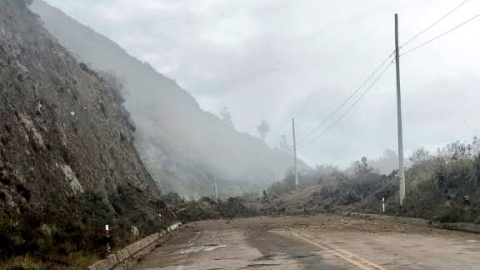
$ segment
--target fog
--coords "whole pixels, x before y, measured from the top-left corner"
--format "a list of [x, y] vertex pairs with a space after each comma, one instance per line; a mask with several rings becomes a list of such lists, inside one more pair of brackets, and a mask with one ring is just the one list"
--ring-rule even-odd
[[[224, 108], [222, 117], [201, 110], [196, 100], [178, 86], [176, 82], [160, 74], [147, 63], [142, 62], [127, 54], [123, 49], [107, 38], [96, 33], [91, 29], [85, 27], [43, 2], [37, 0], [32, 6], [32, 10], [40, 14], [46, 28], [70, 51], [82, 62], [97, 70], [99, 74], [107, 73], [115, 75], [118, 82], [123, 82], [124, 89], [119, 89], [126, 101], [125, 106], [137, 128], [134, 137], [134, 142], [144, 162], [163, 192], [174, 191], [184, 195], [211, 195], [213, 188], [213, 178], [218, 177], [223, 195], [237, 194], [254, 190], [259, 191], [269, 184], [282, 178], [292, 165], [293, 157], [281, 147], [269, 147], [259, 135], [253, 136], [236, 130], [228, 109]], [[268, 124], [264, 123], [261, 129], [263, 135], [268, 136]], [[307, 168], [301, 161], [300, 169]]]
[[[400, 38], [403, 43], [464, 1], [433, 0], [429, 1], [392, 1], [374, 0], [358, 2], [346, 1], [222, 1], [163, 1], [151, 0], [140, 3], [125, 0], [97, 1], [47, 0], [80, 21], [107, 35], [134, 55], [150, 63], [158, 70], [175, 79], [198, 100], [202, 108], [217, 114], [223, 105], [229, 108], [239, 130], [256, 135], [256, 125], [264, 118], [270, 123], [271, 130], [266, 139], [271, 144], [278, 142], [281, 135], [290, 136], [289, 121], [293, 116], [297, 119], [300, 138], [319, 123], [355, 89], [394, 48], [394, 13], [400, 13]], [[478, 64], [479, 50], [478, 19], [423, 48], [402, 58], [402, 87], [404, 98], [406, 152], [422, 146], [432, 149], [451, 141], [470, 138], [479, 126], [478, 115], [480, 109], [475, 102], [479, 97]], [[334, 163], [345, 166], [362, 156], [380, 156], [385, 149], [396, 149], [395, 88], [394, 71], [391, 67], [384, 77], [354, 109], [325, 136], [299, 151], [300, 156], [311, 164]], [[479, 12], [480, 8], [478, 1], [470, 1], [404, 49], [411, 48], [461, 23]]]
[[[227, 108], [236, 129], [259, 138], [257, 128], [262, 120], [266, 120], [270, 128], [264, 139], [271, 146], [282, 144], [282, 135], [291, 143], [290, 118], [296, 118], [298, 137], [300, 142], [299, 157], [310, 164], [338, 164], [345, 169], [363, 156], [368, 156], [371, 161], [381, 157], [386, 149], [397, 150], [395, 80], [393, 65], [349, 113], [322, 136], [328, 125], [318, 127], [362, 82], [394, 49], [394, 13], [400, 13], [400, 39], [402, 44], [463, 2], [461, 1], [372, 1], [357, 3], [342, 1], [323, 3], [316, 1], [223, 1], [196, 2], [190, 1], [143, 1], [139, 4], [131, 1], [69, 1], [47, 0], [53, 5], [116, 42], [132, 55], [151, 64], [152, 68], [173, 79], [197, 100], [190, 99], [187, 93], [180, 92], [189, 103], [219, 116], [223, 108]], [[417, 148], [424, 147], [431, 151], [452, 141], [467, 140], [476, 135], [480, 124], [477, 116], [480, 110], [475, 101], [480, 98], [477, 60], [479, 37], [473, 34], [478, 28], [479, 20], [475, 20], [451, 33], [401, 58], [405, 145], [407, 155]], [[468, 1], [451, 15], [402, 49], [406, 51], [449, 30], [477, 14], [480, 4], [474, 1]], [[134, 93], [127, 101], [128, 108], [153, 114], [151, 119], [168, 116], [164, 114], [157, 115], [151, 109], [155, 98], [140, 101]], [[209, 149], [208, 143], [191, 133], [192, 146]], [[192, 123], [185, 123], [183, 134], [188, 134], [189, 125], [204, 125], [188, 117]], [[211, 161], [221, 167], [231, 167], [230, 160]], [[185, 108], [171, 108], [180, 114], [189, 114]], [[156, 126], [141, 119], [136, 119], [139, 125]], [[228, 174], [238, 176], [239, 171], [233, 168]], [[160, 99], [172, 98], [161, 93], [156, 93]], [[122, 63], [113, 64], [121, 69]], [[175, 149], [186, 147], [176, 144]]]

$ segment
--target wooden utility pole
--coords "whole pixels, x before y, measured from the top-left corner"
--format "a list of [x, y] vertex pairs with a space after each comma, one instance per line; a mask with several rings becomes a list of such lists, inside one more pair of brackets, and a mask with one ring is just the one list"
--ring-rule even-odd
[[405, 178], [404, 157], [403, 136], [402, 110], [401, 98], [400, 71], [400, 65], [399, 42], [398, 19], [398, 14], [395, 14], [395, 47], [396, 69], [396, 79], [397, 101], [397, 109], [398, 131], [398, 143], [399, 165], [399, 173], [400, 185], [399, 189], [400, 201], [400, 206], [403, 206], [405, 197], [405, 191], [406, 187]]
[[294, 166], [295, 182], [295, 186], [298, 187], [299, 185], [298, 177], [297, 166], [297, 162], [296, 145], [296, 141], [295, 124], [295, 119], [292, 119], [292, 126], [293, 138], [294, 162]]

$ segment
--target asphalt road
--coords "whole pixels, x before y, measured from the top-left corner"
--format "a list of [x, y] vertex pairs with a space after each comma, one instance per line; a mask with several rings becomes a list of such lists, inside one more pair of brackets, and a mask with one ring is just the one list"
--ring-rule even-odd
[[427, 227], [398, 224], [394, 222], [336, 216], [320, 216], [310, 217], [251, 218], [229, 221], [209, 221], [189, 224], [176, 231], [172, 240], [160, 246], [144, 258], [136, 265], [135, 270], [173, 270], [196, 269], [214, 270], [227, 269], [283, 269], [287, 270], [310, 269], [335, 270], [339, 269], [378, 270], [480, 270], [480, 235], [433, 229]]

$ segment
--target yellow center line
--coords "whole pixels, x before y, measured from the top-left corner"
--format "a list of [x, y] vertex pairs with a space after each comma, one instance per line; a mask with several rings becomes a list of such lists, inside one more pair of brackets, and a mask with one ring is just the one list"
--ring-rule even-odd
[[317, 241], [313, 241], [311, 236], [301, 235], [290, 231], [290, 234], [302, 240], [318, 247], [325, 251], [329, 252], [338, 257], [364, 270], [387, 270], [387, 269], [357, 255], [343, 249], [337, 248], [332, 245], [318, 239], [314, 239]]
[[317, 238], [315, 238], [307, 234], [303, 234], [305, 235], [303, 236], [310, 237], [310, 239], [315, 239], [318, 241], [319, 241], [329, 248], [337, 250], [349, 256], [356, 258], [356, 259], [361, 261], [365, 264], [369, 265], [375, 269], [382, 270], [386, 270], [386, 269], [364, 258], [350, 252], [346, 250], [335, 247], [325, 241], [323, 241]]

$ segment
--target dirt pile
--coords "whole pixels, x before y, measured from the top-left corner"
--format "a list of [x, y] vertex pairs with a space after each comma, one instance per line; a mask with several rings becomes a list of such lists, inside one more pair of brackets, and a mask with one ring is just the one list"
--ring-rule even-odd
[[240, 197], [233, 197], [223, 200], [216, 201], [206, 197], [200, 199], [195, 201], [187, 201], [182, 199], [176, 194], [170, 194], [163, 199], [173, 207], [170, 207], [175, 213], [176, 218], [183, 223], [195, 221], [215, 219], [230, 219], [242, 217], [256, 216], [262, 214], [261, 209], [256, 204], [250, 203], [244, 198]]

